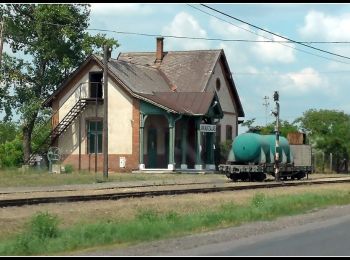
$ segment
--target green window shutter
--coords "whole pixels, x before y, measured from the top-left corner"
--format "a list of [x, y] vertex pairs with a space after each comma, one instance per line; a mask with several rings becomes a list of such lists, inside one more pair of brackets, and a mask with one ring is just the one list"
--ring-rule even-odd
[[102, 153], [102, 133], [98, 133], [98, 143], [97, 141], [98, 145], [98, 153]]
[[88, 153], [91, 154], [95, 153], [96, 148], [95, 145], [95, 138], [97, 135], [97, 153], [102, 153], [102, 138], [103, 124], [102, 120], [98, 120], [100, 121], [88, 121], [88, 134], [87, 132], [88, 138]]
[[97, 131], [101, 131], [102, 133], [103, 127], [103, 122], [101, 121], [98, 121], [94, 123], [97, 123]]
[[95, 134], [91, 133], [89, 135], [89, 152], [90, 154], [95, 152]]

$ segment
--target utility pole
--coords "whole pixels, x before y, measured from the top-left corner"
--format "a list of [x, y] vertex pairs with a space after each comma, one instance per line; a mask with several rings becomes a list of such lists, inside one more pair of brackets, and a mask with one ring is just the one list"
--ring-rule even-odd
[[264, 99], [263, 107], [264, 105], [265, 107], [265, 122], [266, 120], [265, 125], [266, 127], [267, 125], [268, 109], [269, 103], [269, 98], [268, 96], [264, 96], [263, 100]]
[[103, 175], [104, 179], [108, 179], [108, 61], [111, 55], [112, 48], [107, 45], [104, 45], [104, 68], [103, 72], [104, 100], [104, 107], [103, 128], [103, 154], [104, 160], [103, 171]]
[[0, 66], [1, 68], [2, 59], [3, 43], [3, 38], [4, 24], [4, 20], [2, 17], [2, 20], [0, 22]]
[[273, 97], [276, 106], [276, 110], [271, 113], [276, 117], [275, 132], [276, 137], [275, 146], [275, 158], [274, 163], [275, 175], [275, 179], [276, 181], [280, 181], [279, 162], [279, 114], [280, 110], [279, 103], [279, 95], [278, 91], [275, 91]]

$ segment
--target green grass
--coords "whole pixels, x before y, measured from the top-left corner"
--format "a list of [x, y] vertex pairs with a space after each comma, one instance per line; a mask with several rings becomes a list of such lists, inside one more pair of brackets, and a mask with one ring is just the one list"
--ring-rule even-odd
[[111, 244], [134, 243], [171, 237], [218, 228], [239, 225], [243, 223], [262, 220], [272, 220], [282, 216], [304, 213], [312, 209], [325, 207], [331, 205], [341, 205], [350, 203], [350, 191], [330, 191], [314, 193], [307, 193], [295, 195], [285, 195], [278, 197], [269, 197], [262, 193], [256, 193], [252, 199], [246, 205], [239, 205], [232, 203], [223, 203], [217, 211], [212, 210], [200, 211], [186, 214], [173, 211], [169, 211], [165, 213], [160, 213], [153, 210], [142, 210], [132, 219], [125, 221], [112, 220], [90, 224], [81, 224], [58, 230], [56, 217], [46, 213], [40, 213], [34, 216], [24, 232], [11, 239], [0, 242], [0, 255], [38, 255], [57, 254], [87, 248]]

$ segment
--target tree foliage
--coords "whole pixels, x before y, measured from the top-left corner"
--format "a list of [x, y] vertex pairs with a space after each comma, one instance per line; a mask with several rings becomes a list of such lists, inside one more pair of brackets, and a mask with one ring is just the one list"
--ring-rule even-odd
[[5, 142], [14, 140], [16, 136], [16, 135], [19, 131], [18, 125], [16, 123], [8, 121], [4, 121], [6, 122], [0, 122], [0, 145], [5, 143]]
[[[245, 121], [247, 122], [242, 123], [242, 127], [243, 126], [249, 127], [247, 132], [252, 132], [259, 133], [264, 135], [269, 134], [274, 134], [275, 132], [275, 123], [271, 123], [265, 126], [260, 126], [256, 125], [254, 126], [255, 121], [255, 117], [251, 119]], [[298, 130], [298, 126], [293, 123], [291, 123], [286, 120], [280, 120], [279, 131], [281, 136], [287, 137], [288, 133], [295, 132], [299, 131]]]
[[0, 11], [3, 15], [5, 23], [4, 40], [14, 53], [18, 52], [25, 53], [27, 60], [11, 57], [6, 54], [4, 55], [2, 73], [2, 83], [0, 93], [0, 109], [6, 110], [8, 119], [12, 110], [16, 109], [21, 117], [21, 127], [23, 135], [23, 149], [25, 160], [29, 158], [31, 150], [31, 141], [34, 125], [41, 115], [41, 104], [57, 87], [88, 55], [101, 51], [104, 44], [118, 47], [118, 42], [113, 39], [109, 39], [104, 35], [99, 34], [92, 36], [86, 30], [89, 24], [90, 7], [86, 4], [9, 4], [0, 6]]
[[23, 154], [21, 144], [21, 134], [18, 126], [15, 122], [11, 122], [0, 122], [0, 168], [5, 167], [13, 167], [18, 165], [22, 162], [22, 158]]
[[297, 119], [296, 123], [300, 124], [300, 128], [307, 133], [308, 137], [316, 148], [326, 153], [332, 153], [337, 156], [347, 157], [350, 151], [350, 115], [346, 114], [343, 111], [320, 109], [321, 110], [311, 109], [303, 113], [303, 116]]
[[22, 163], [23, 161], [22, 139], [22, 138], [20, 133], [18, 133], [13, 140], [0, 144], [0, 168], [9, 167], [15, 167]]

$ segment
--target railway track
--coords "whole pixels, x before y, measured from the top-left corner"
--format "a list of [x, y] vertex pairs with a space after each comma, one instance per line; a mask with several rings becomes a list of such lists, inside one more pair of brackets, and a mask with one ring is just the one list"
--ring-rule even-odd
[[[107, 187], [88, 189], [93, 191], [106, 190], [110, 190], [118, 188], [118, 189], [129, 188], [141, 188], [154, 187], [171, 186], [175, 186], [196, 185], [206, 185], [213, 184], [213, 182], [191, 182], [187, 183], [183, 183], [153, 184], [138, 185], [128, 186], [117, 186]], [[0, 192], [0, 195], [13, 194], [17, 193], [24, 194], [29, 194], [35, 192], [49, 192], [47, 193], [58, 192], [77, 191], [80, 189], [61, 189], [57, 190], [31, 190], [25, 191], [5, 192]], [[223, 184], [226, 182], [220, 182]]]
[[[210, 182], [189, 182], [179, 183], [147, 184], [130, 185], [118, 186], [104, 187], [88, 189], [92, 191], [108, 190], [128, 188], [142, 188], [153, 187], [174, 186], [196, 185], [222, 184], [231, 182], [231, 180], [225, 179], [227, 181], [218, 181], [214, 183], [212, 181]], [[0, 196], [2, 195], [13, 194], [29, 194], [37, 192], [45, 192], [49, 193], [58, 192], [70, 192], [74, 191], [85, 190], [85, 188], [83, 189], [66, 188], [60, 189], [54, 189], [48, 190], [42, 189], [38, 189], [23, 191], [24, 190], [18, 191], [0, 191]], [[331, 177], [319, 177], [316, 179], [312, 179], [315, 180], [327, 179], [338, 178], [342, 178], [333, 176]], [[269, 180], [265, 180], [265, 182], [272, 182], [275, 180], [271, 179], [267, 179]], [[246, 184], [249, 185], [249, 183]]]
[[345, 183], [350, 182], [350, 178], [344, 178], [340, 179], [330, 179], [324, 180], [320, 179], [316, 180], [294, 181], [265, 183], [251, 184], [236, 186], [217, 187], [216, 184], [211, 183], [212, 187], [189, 188], [183, 189], [170, 189], [156, 190], [144, 191], [122, 192], [118, 192], [102, 194], [74, 195], [50, 197], [21, 198], [11, 199], [0, 199], [0, 207], [22, 206], [27, 205], [33, 205], [45, 203], [58, 203], [71, 202], [86, 201], [109, 200], [116, 200], [126, 198], [150, 197], [168, 195], [173, 195], [217, 192], [227, 191], [244, 190], [266, 188], [272, 188], [294, 186], [337, 183]]

